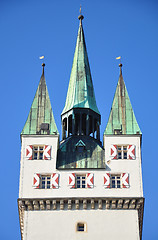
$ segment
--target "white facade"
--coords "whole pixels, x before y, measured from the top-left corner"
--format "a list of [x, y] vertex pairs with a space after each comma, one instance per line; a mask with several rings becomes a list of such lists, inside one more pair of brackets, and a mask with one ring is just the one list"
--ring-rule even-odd
[[[33, 179], [34, 173], [42, 173], [46, 174], [55, 171], [56, 167], [56, 165], [57, 151], [59, 143], [59, 135], [49, 135], [25, 136], [25, 135], [21, 137], [22, 142], [21, 153], [21, 158], [20, 179], [19, 198], [32, 198], [45, 197], [45, 192], [42, 193], [44, 194], [37, 194], [37, 193], [33, 187]], [[51, 159], [49, 160], [29, 160], [26, 156], [26, 147], [30, 145], [38, 145], [36, 146], [43, 145], [49, 145], [51, 148]]]
[[[54, 239], [55, 240], [63, 239], [84, 240], [108, 239], [113, 240], [120, 239], [139, 240], [139, 228], [138, 221], [137, 210], [130, 210], [130, 215], [127, 210], [81, 210], [65, 210], [63, 211], [47, 211], [47, 213], [44, 211], [27, 211], [26, 213], [24, 227], [24, 240], [32, 240], [30, 239], [38, 240], [44, 240], [42, 239], [50, 240]], [[79, 221], [87, 224], [87, 228], [85, 232], [76, 232], [76, 226]]]
[[[143, 199], [141, 166], [141, 149], [140, 136], [104, 136], [104, 141], [106, 169], [88, 169], [56, 170], [56, 162], [59, 136], [45, 136], [22, 136], [21, 169], [20, 176], [19, 203], [21, 214], [21, 218], [22, 236], [23, 240], [42, 239], [45, 235], [47, 240], [52, 239], [95, 239], [99, 237], [101, 240], [105, 234], [108, 239], [139, 239], [141, 215], [138, 211], [142, 210]], [[115, 160], [111, 160], [110, 149], [112, 144], [124, 145], [131, 144], [136, 145], [136, 159]], [[59, 185], [57, 189], [42, 189], [33, 187], [33, 179], [35, 172], [44, 175], [55, 173], [59, 173]], [[129, 175], [129, 188], [106, 188], [104, 184], [104, 173], [119, 174], [126, 171]], [[29, 160], [26, 156], [26, 149], [28, 145], [51, 145], [51, 160]], [[72, 173], [80, 174], [93, 173], [94, 186], [92, 188], [78, 189], [73, 189], [69, 184], [69, 174]], [[79, 222], [86, 223], [86, 232], [81, 232], [76, 231], [76, 224]], [[69, 208], [67, 202], [70, 201]]]
[[[56, 167], [56, 162], [59, 137], [58, 135], [56, 136], [36, 136], [32, 137], [26, 136], [22, 136], [22, 144], [21, 167], [20, 187], [19, 194], [19, 198], [49, 198], [53, 197], [64, 198], [68, 196], [71, 197], [137, 197], [143, 197], [142, 181], [141, 164], [141, 149], [140, 136], [115, 136], [111, 137], [107, 136], [104, 136], [105, 159], [106, 165], [106, 169], [89, 169], [57, 170]], [[59, 173], [59, 185], [58, 189], [37, 189], [33, 188], [33, 178], [35, 173], [39, 173], [42, 175], [55, 173]], [[94, 184], [93, 188], [89, 189], [72, 189], [69, 184], [69, 175], [72, 171], [77, 174], [92, 173], [94, 174]], [[136, 156], [134, 160], [130, 159], [121, 160], [119, 159], [115, 160], [111, 160], [110, 153], [110, 148], [112, 144], [121, 145], [133, 144], [136, 148]], [[106, 172], [114, 174], [129, 173], [129, 188], [123, 188], [117, 189], [105, 188], [104, 183], [104, 175]], [[51, 160], [29, 160], [26, 156], [26, 147], [29, 145], [51, 145]]]

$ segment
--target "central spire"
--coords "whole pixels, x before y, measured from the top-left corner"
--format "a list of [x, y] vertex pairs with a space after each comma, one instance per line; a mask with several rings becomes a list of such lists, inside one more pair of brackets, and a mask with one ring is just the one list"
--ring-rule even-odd
[[90, 69], [85, 41], [84, 33], [82, 25], [83, 15], [81, 15], [77, 18], [79, 18], [80, 22], [77, 39], [76, 47], [73, 62], [71, 73], [67, 95], [65, 106], [62, 113], [63, 114], [73, 108], [88, 108], [99, 114], [101, 114], [100, 113], [97, 107], [95, 97], [92, 80]]
[[[83, 29], [82, 22], [84, 18], [80, 10], [80, 14], [78, 18], [80, 22], [77, 39], [75, 51], [72, 68], [70, 78], [66, 101], [65, 106], [63, 110], [61, 115], [63, 120], [68, 117], [68, 115], [72, 114], [72, 119], [75, 118], [75, 112], [76, 114], [75, 127], [73, 123], [69, 124], [68, 119], [64, 121], [67, 126], [63, 128], [68, 130], [71, 129], [69, 132], [73, 134], [82, 135], [89, 135], [92, 133], [94, 136], [94, 133], [100, 124], [100, 113], [97, 107], [92, 80], [88, 57]], [[91, 119], [90, 127], [85, 126], [81, 126], [82, 123], [88, 121], [85, 119]], [[76, 124], [80, 125], [78, 127]]]

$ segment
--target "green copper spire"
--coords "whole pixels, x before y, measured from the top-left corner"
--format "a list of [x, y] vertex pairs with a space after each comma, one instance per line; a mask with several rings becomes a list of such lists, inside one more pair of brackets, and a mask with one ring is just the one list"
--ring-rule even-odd
[[43, 134], [58, 134], [58, 131], [55, 122], [53, 114], [49, 96], [45, 80], [44, 72], [44, 68], [45, 64], [43, 62], [42, 67], [43, 65], [43, 70], [41, 78], [36, 93], [26, 122], [21, 134], [27, 135], [36, 134], [34, 135]]
[[90, 109], [99, 114], [100, 114], [96, 104], [95, 96], [93, 86], [92, 80], [89, 63], [88, 58], [85, 41], [83, 28], [82, 25], [82, 21], [84, 17], [81, 15], [77, 18], [79, 18], [80, 22], [77, 39], [76, 47], [73, 62], [70, 79], [69, 84], [66, 101], [65, 106], [62, 113], [63, 114], [69, 111], [70, 109], [75, 108], [86, 108]]
[[141, 134], [141, 131], [136, 120], [134, 113], [128, 94], [123, 78], [122, 73], [122, 64], [119, 64], [120, 70], [120, 74], [116, 90], [114, 97], [112, 106], [109, 118], [104, 134]]

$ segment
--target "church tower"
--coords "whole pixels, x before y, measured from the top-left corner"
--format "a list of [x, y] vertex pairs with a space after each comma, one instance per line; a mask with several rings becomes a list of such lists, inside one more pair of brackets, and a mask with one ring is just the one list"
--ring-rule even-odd
[[80, 14], [79, 21], [80, 21], [75, 52], [73, 62], [65, 105], [61, 115], [62, 127], [62, 136], [59, 143], [59, 134], [55, 122], [49, 97], [44, 74], [44, 70], [45, 64], [42, 64], [43, 68], [41, 79], [26, 122], [21, 134], [21, 156], [19, 197], [18, 202], [21, 233], [21, 240], [61, 240], [65, 239], [74, 240], [82, 240], [105, 239], [114, 240], [119, 239], [140, 240], [142, 235], [142, 227], [144, 202], [142, 184], [141, 159], [141, 132], [134, 114], [123, 78], [122, 73], [122, 64], [120, 64], [120, 74], [108, 122], [104, 134], [104, 144], [100, 140], [100, 132], [101, 116], [96, 103], [91, 73], [88, 58], [82, 22], [84, 17]]

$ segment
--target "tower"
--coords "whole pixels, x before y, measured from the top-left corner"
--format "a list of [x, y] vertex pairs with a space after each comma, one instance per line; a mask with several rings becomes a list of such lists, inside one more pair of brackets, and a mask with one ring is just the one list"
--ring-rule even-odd
[[144, 197], [143, 199], [141, 164], [141, 132], [136, 120], [122, 75], [122, 64], [120, 64], [120, 74], [108, 122], [104, 134], [104, 145], [100, 140], [100, 132], [101, 116], [96, 103], [85, 40], [82, 21], [84, 16], [80, 15], [78, 20], [80, 21], [75, 52], [65, 105], [61, 115], [62, 127], [62, 138], [59, 143], [59, 134], [54, 119], [44, 75], [44, 63], [41, 79], [26, 122], [21, 134], [21, 155], [20, 178], [19, 197], [18, 202], [21, 232], [22, 240], [79, 239], [104, 239], [105, 237], [111, 240], [118, 239], [123, 239], [136, 240], [141, 239], [142, 229]]

